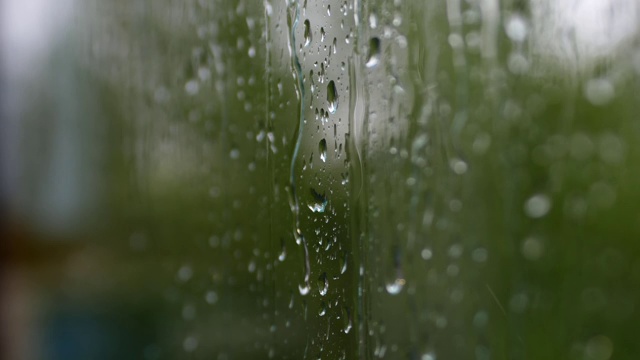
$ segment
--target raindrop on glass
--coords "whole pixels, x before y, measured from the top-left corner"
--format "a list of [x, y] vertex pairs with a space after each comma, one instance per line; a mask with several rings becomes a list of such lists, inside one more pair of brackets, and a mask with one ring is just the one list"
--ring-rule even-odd
[[539, 218], [545, 216], [549, 211], [551, 207], [551, 202], [548, 196], [544, 194], [536, 194], [528, 199], [525, 203], [524, 208], [525, 212], [529, 217], [534, 218]]
[[530, 237], [525, 239], [522, 244], [521, 251], [524, 257], [528, 260], [534, 261], [539, 259], [543, 255], [544, 251], [544, 245], [540, 239], [535, 237]]
[[369, 44], [369, 48], [367, 58], [366, 66], [370, 68], [375, 66], [379, 63], [380, 57], [380, 42], [379, 38], [375, 37], [374, 37], [370, 39]]
[[403, 288], [406, 282], [404, 279], [396, 279], [392, 282], [386, 284], [386, 289], [389, 294], [394, 295], [399, 294]]
[[334, 113], [337, 111], [338, 101], [338, 96], [336, 86], [334, 80], [330, 81], [327, 87], [327, 93], [328, 109], [330, 113]]
[[304, 46], [308, 46], [311, 43], [312, 39], [312, 32], [310, 24], [310, 22], [308, 19], [304, 21]]
[[505, 25], [505, 29], [508, 37], [512, 40], [517, 42], [521, 42], [525, 40], [528, 31], [528, 27], [524, 19], [520, 16], [515, 15], [510, 18]]
[[327, 144], [325, 139], [322, 139], [319, 143], [319, 149], [320, 159], [324, 162], [326, 162], [327, 156]]
[[323, 273], [318, 279], [318, 289], [319, 293], [321, 296], [325, 296], [327, 294], [328, 290], [328, 286], [329, 286], [327, 277], [326, 273]]
[[587, 100], [594, 105], [598, 106], [602, 106], [607, 104], [611, 102], [615, 96], [615, 90], [612, 84], [608, 79], [604, 78], [600, 78], [596, 79], [592, 79], [587, 82], [584, 87], [584, 94]]

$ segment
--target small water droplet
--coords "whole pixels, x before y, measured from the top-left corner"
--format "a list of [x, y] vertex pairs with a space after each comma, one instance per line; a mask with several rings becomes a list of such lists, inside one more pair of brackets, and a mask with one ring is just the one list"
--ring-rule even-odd
[[551, 207], [551, 201], [547, 195], [543, 194], [536, 194], [527, 200], [524, 206], [525, 213], [532, 218], [539, 218], [545, 216], [549, 211]]
[[528, 260], [534, 261], [539, 259], [543, 255], [544, 251], [544, 245], [540, 239], [536, 237], [529, 237], [524, 240], [522, 244], [521, 251], [524, 257]]
[[218, 296], [216, 292], [214, 291], [208, 291], [205, 296], [205, 299], [207, 303], [212, 305], [216, 303], [218, 300]]
[[325, 296], [327, 294], [329, 285], [326, 273], [323, 273], [318, 279], [318, 289], [319, 293], [321, 296]]
[[322, 26], [320, 30], [321, 34], [321, 42], [324, 42], [325, 38], [325, 31], [323, 27]]
[[343, 307], [342, 310], [342, 316], [344, 327], [343, 329], [344, 333], [349, 333], [352, 327], [352, 322], [350, 309], [347, 307]]
[[281, 239], [281, 251], [279, 255], [278, 256], [278, 260], [282, 262], [283, 261], [286, 259], [286, 245], [285, 247], [284, 239]]
[[452, 158], [449, 163], [451, 168], [455, 174], [460, 175], [465, 174], [468, 168], [468, 167], [467, 163], [462, 160], [458, 158]]
[[594, 105], [598, 106], [602, 106], [607, 104], [611, 102], [615, 96], [615, 90], [613, 85], [608, 79], [604, 78], [599, 78], [595, 79], [592, 79], [587, 82], [584, 87], [584, 95], [588, 101]]
[[333, 80], [331, 80], [328, 85], [327, 88], [327, 93], [328, 109], [330, 113], [334, 113], [337, 111], [338, 103], [338, 96], [336, 86]]
[[341, 274], [344, 274], [346, 272], [347, 268], [348, 261], [347, 258], [347, 253], [345, 252], [340, 258], [340, 269]]
[[378, 20], [376, 14], [372, 12], [369, 16], [369, 25], [371, 29], [376, 29], [377, 27]]
[[311, 43], [312, 39], [312, 31], [310, 26], [310, 22], [308, 19], [304, 21], [304, 46], [308, 46]]
[[421, 360], [436, 360], [435, 354], [431, 352], [427, 353], [426, 353], [421, 356]]
[[326, 162], [327, 156], [327, 144], [325, 139], [321, 139], [319, 143], [319, 151], [320, 159], [324, 162]]
[[585, 353], [588, 359], [597, 360], [606, 360], [610, 359], [613, 352], [613, 344], [611, 340], [607, 337], [603, 335], [597, 335], [589, 340], [585, 348]]
[[529, 304], [529, 297], [524, 293], [518, 293], [514, 295], [510, 298], [509, 304], [509, 310], [515, 313], [522, 313], [525, 311]]
[[386, 284], [386, 289], [389, 294], [394, 295], [399, 294], [403, 288], [407, 280], [399, 278], [397, 279], [396, 279], [392, 282]]
[[191, 266], [187, 265], [184, 265], [179, 269], [178, 274], [178, 278], [181, 282], [185, 282], [192, 278], [193, 272]]
[[183, 343], [183, 347], [186, 352], [192, 352], [196, 350], [199, 344], [198, 339], [193, 336], [186, 337]]
[[473, 260], [474, 261], [478, 263], [483, 263], [487, 261], [488, 257], [488, 252], [486, 249], [482, 248], [477, 248], [479, 249], [475, 249], [472, 253], [471, 256]]
[[193, 79], [191, 80], [189, 80], [185, 85], [185, 91], [190, 95], [196, 95], [199, 91], [199, 84], [197, 80]]
[[380, 57], [380, 42], [379, 38], [375, 37], [374, 37], [370, 39], [369, 44], [369, 48], [367, 58], [366, 67], [370, 68], [375, 66], [379, 63]]
[[318, 311], [318, 315], [320, 316], [324, 316], [326, 313], [326, 309], [327, 311], [326, 305], [324, 301], [322, 301], [320, 305], [320, 307]]
[[299, 293], [304, 296], [308, 294], [310, 290], [310, 286], [307, 284], [303, 285], [299, 285], [298, 287], [299, 289]]
[[524, 41], [526, 37], [528, 32], [528, 28], [527, 24], [521, 16], [515, 15], [508, 20], [505, 26], [505, 30], [508, 36], [511, 40], [516, 42], [520, 42]]

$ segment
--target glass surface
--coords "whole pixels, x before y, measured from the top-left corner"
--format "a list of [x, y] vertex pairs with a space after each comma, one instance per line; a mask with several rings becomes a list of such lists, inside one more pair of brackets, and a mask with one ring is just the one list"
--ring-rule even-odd
[[640, 146], [640, 37], [640, 3], [634, 0], [502, 0], [271, 0], [111, 0], [5, 0], [2, 4], [2, 67], [1, 194], [4, 209], [2, 299], [3, 359], [566, 359], [587, 360], [632, 359], [640, 356]]

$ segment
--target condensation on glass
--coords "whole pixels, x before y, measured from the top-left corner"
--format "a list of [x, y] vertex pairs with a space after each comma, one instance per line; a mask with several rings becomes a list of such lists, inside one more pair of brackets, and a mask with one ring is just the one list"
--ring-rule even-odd
[[[110, 302], [148, 309], [151, 332], [130, 348], [138, 358], [291, 359], [631, 359], [640, 352], [637, 336], [640, 320], [640, 175], [639, 158], [640, 4], [634, 0], [591, 1], [516, 0], [370, 1], [361, 0], [203, 1], [101, 1], [75, 2], [71, 40], [57, 40], [74, 55], [56, 53], [50, 72], [62, 69], [74, 74], [77, 97], [85, 107], [76, 107], [63, 86], [56, 102], [69, 105], [56, 110], [61, 119], [45, 137], [52, 144], [46, 180], [27, 172], [37, 165], [23, 165], [29, 183], [16, 186], [20, 211], [48, 231], [93, 233], [92, 246], [111, 254], [83, 282], [108, 274], [110, 284], [87, 290], [68, 276], [62, 280], [94, 304], [107, 293]], [[89, 228], [66, 220], [94, 216]], [[84, 148], [101, 153], [99, 167]], [[98, 113], [85, 129], [73, 125]], [[51, 77], [50, 86], [62, 86], [64, 76]], [[100, 142], [86, 142], [97, 133], [104, 134]]]

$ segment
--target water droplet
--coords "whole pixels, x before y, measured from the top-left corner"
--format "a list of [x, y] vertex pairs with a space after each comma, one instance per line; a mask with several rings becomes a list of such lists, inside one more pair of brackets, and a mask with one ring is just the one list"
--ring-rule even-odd
[[399, 294], [403, 288], [407, 280], [399, 278], [397, 279], [396, 279], [392, 282], [386, 284], [386, 289], [389, 294], [394, 295]]
[[515, 15], [508, 20], [505, 26], [505, 30], [508, 37], [512, 40], [517, 42], [521, 42], [525, 40], [528, 32], [528, 28], [527, 24], [521, 16]]
[[196, 314], [196, 309], [194, 305], [192, 304], [188, 304], [183, 307], [182, 312], [182, 316], [184, 320], [191, 320], [195, 318]]
[[341, 274], [344, 274], [346, 272], [347, 268], [348, 261], [347, 258], [347, 253], [345, 252], [340, 258], [340, 269]]
[[284, 261], [286, 258], [286, 247], [284, 241], [284, 239], [281, 239], [281, 251], [279, 255], [278, 256], [278, 260], [280, 261]]
[[372, 12], [369, 16], [369, 25], [371, 29], [376, 29], [377, 27], [378, 20], [376, 14]]
[[192, 352], [196, 350], [199, 344], [198, 339], [193, 336], [186, 337], [183, 343], [183, 347], [186, 352]]
[[512, 296], [509, 303], [509, 308], [512, 312], [517, 313], [522, 313], [525, 311], [529, 304], [529, 299], [527, 295], [523, 293], [519, 293]]
[[325, 31], [323, 27], [322, 26], [320, 30], [321, 34], [321, 42], [324, 42], [325, 38]]
[[587, 359], [594, 360], [606, 360], [610, 359], [613, 352], [613, 344], [611, 340], [607, 337], [603, 335], [597, 335], [589, 340], [585, 348], [585, 355], [587, 355]]
[[315, 189], [311, 188], [310, 191], [314, 199], [315, 200], [311, 203], [307, 205], [311, 211], [315, 213], [319, 212], [320, 213], [324, 212], [328, 201], [325, 195], [323, 194], [319, 194]]
[[348, 307], [343, 307], [342, 310], [342, 316], [344, 327], [343, 329], [344, 333], [349, 333], [352, 327], [352, 324], [351, 313]]
[[548, 196], [544, 194], [537, 194], [529, 198], [525, 203], [524, 208], [525, 212], [529, 217], [534, 218], [539, 218], [545, 216], [549, 211], [551, 207], [551, 202]]
[[467, 172], [468, 167], [467, 163], [462, 160], [458, 158], [453, 158], [449, 161], [450, 167], [455, 174], [460, 175], [461, 175]]
[[178, 278], [181, 282], [185, 282], [192, 278], [193, 273], [192, 268], [188, 265], [184, 265], [179, 269], [178, 274]]
[[325, 296], [327, 294], [328, 290], [328, 286], [329, 286], [327, 277], [326, 273], [323, 273], [318, 279], [318, 289], [319, 293], [321, 296]]
[[544, 251], [544, 245], [540, 239], [536, 237], [529, 237], [524, 240], [522, 244], [521, 251], [524, 257], [528, 260], [534, 261], [539, 259], [543, 255]]
[[298, 286], [299, 292], [303, 296], [308, 294], [310, 290], [310, 286], [307, 284], [303, 285], [300, 285]]
[[185, 85], [185, 91], [190, 95], [196, 95], [199, 91], [199, 84], [197, 80], [193, 79], [191, 80], [189, 80]]
[[327, 87], [327, 93], [328, 109], [330, 113], [334, 113], [337, 111], [338, 103], [338, 96], [336, 87], [334, 81], [330, 81]]
[[369, 48], [367, 58], [366, 67], [370, 68], [375, 66], [379, 63], [380, 57], [380, 42], [379, 38], [375, 37], [374, 37], [370, 39], [369, 44]]
[[311, 43], [312, 39], [312, 31], [310, 26], [310, 22], [308, 19], [304, 21], [304, 46], [308, 46]]
[[612, 101], [615, 96], [615, 90], [612, 83], [608, 79], [604, 78], [599, 78], [595, 79], [592, 79], [587, 82], [584, 87], [584, 95], [587, 100], [594, 105], [598, 106], [602, 106], [607, 104]]
[[327, 140], [323, 139], [319, 142], [319, 149], [320, 159], [324, 162], [326, 162], [327, 156], [327, 146], [326, 141]]
[[482, 311], [482, 310], [477, 312], [474, 316], [473, 321], [474, 326], [478, 328], [483, 328], [487, 325], [489, 320], [489, 316], [486, 311]]
[[488, 257], [488, 252], [486, 249], [482, 248], [477, 248], [472, 252], [471, 256], [473, 260], [474, 261], [478, 263], [483, 263], [487, 261]]
[[421, 356], [421, 360], [436, 360], [435, 354], [431, 352], [427, 353], [426, 353]]
[[320, 305], [320, 307], [318, 311], [318, 315], [320, 316], [324, 316], [325, 315], [327, 310], [326, 305], [324, 301], [322, 301]]
[[207, 303], [212, 305], [216, 303], [218, 300], [218, 296], [216, 292], [214, 291], [208, 291], [205, 296], [205, 299]]
[[526, 74], [530, 67], [530, 62], [522, 53], [518, 52], [514, 52], [509, 55], [507, 62], [507, 66], [510, 71], [515, 74]]

